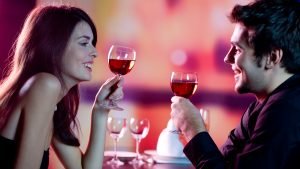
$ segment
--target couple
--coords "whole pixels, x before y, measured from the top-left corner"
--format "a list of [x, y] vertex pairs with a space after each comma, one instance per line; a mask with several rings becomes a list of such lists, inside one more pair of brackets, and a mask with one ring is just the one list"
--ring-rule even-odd
[[[65, 168], [102, 168], [106, 123], [108, 112], [116, 107], [117, 103], [123, 98], [123, 78], [116, 76], [109, 79], [101, 86], [97, 94], [92, 108], [91, 129], [89, 143], [86, 151], [82, 152], [79, 148], [79, 140], [73, 132], [73, 128], [76, 123], [76, 115], [79, 103], [78, 84], [83, 81], [91, 80], [91, 74], [93, 61], [97, 55], [95, 47], [97, 40], [96, 28], [89, 16], [82, 10], [76, 7], [60, 6], [48, 6], [35, 8], [28, 17], [14, 47], [14, 53], [10, 69], [6, 77], [2, 82], [0, 90], [0, 160], [1, 168], [20, 168], [24, 169], [47, 168], [49, 157], [49, 147], [52, 146]], [[233, 8], [229, 19], [236, 25], [231, 38], [231, 48], [223, 60], [233, 68], [235, 83], [235, 90], [239, 93], [253, 93], [258, 100], [251, 104], [243, 116], [239, 125], [231, 131], [224, 146], [219, 150], [207, 132], [199, 111], [189, 100], [176, 96], [172, 97], [171, 116], [175, 125], [184, 135], [188, 142], [184, 150], [186, 155], [196, 168], [220, 169], [231, 168], [245, 169], [250, 168], [258, 169], [293, 168], [300, 168], [300, 107], [300, 74], [300, 4], [296, 2], [278, 2], [260, 0], [243, 6], [237, 5]]]

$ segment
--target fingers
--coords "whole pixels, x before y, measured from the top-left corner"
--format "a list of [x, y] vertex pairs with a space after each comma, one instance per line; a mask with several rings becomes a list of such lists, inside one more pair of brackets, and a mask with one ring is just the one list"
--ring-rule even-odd
[[118, 87], [108, 98], [108, 99], [113, 100], [119, 100], [123, 99], [124, 96], [123, 89], [122, 87]]
[[182, 97], [178, 96], [174, 96], [171, 98], [171, 102], [174, 103], [186, 104], [190, 104], [191, 103], [189, 99]]
[[99, 101], [98, 106], [100, 106], [100, 107], [108, 110], [113, 109], [119, 111], [123, 111], [124, 109], [118, 106], [117, 101], [109, 100], [104, 100], [100, 102]]
[[119, 76], [119, 80], [117, 85], [118, 87], [122, 87], [124, 83], [124, 77], [122, 76], [117, 75]]
[[117, 83], [118, 88], [120, 86], [122, 86], [124, 79], [122, 76], [118, 75], [115, 76], [107, 80], [102, 86], [102, 88], [109, 89], [111, 88]]
[[183, 99], [185, 98], [178, 96], [174, 96], [171, 98], [171, 102], [175, 103], [173, 102], [179, 102]]
[[113, 77], [108, 79], [101, 87], [98, 92], [95, 99], [95, 104], [96, 104], [101, 108], [107, 109], [108, 110], [112, 109], [117, 110], [123, 110], [122, 108], [118, 107], [117, 103], [124, 97], [123, 88], [124, 78], [121, 76], [117, 75]]
[[172, 101], [171, 106], [171, 114], [170, 112], [171, 117], [174, 122], [175, 126], [182, 131], [182, 132], [186, 137], [190, 139], [197, 133], [205, 130], [202, 118], [198, 108], [187, 99], [182, 97], [175, 96], [170, 100]]
[[[102, 85], [97, 94], [97, 100], [103, 100], [108, 98], [113, 93], [117, 90], [122, 90], [122, 84], [123, 86], [124, 80], [124, 78], [118, 75], [114, 76], [115, 77], [110, 78]], [[121, 98], [123, 97], [121, 93], [121, 96], [116, 96]], [[121, 89], [119, 89], [120, 87]], [[117, 93], [119, 93], [118, 91]]]

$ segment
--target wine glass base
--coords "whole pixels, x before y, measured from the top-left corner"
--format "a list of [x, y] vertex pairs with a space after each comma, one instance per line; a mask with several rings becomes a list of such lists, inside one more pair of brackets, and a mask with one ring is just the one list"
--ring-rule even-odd
[[108, 166], [109, 165], [112, 165], [117, 166], [124, 165], [124, 162], [120, 161], [117, 157], [117, 159], [113, 158], [109, 161], [107, 161]]
[[138, 165], [139, 166], [145, 164], [145, 162], [141, 159], [135, 158], [129, 162], [129, 164], [134, 165]]

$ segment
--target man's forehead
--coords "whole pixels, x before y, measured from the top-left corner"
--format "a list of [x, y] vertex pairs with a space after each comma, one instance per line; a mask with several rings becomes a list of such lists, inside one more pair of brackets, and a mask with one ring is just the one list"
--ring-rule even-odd
[[237, 43], [243, 41], [244, 41], [248, 38], [249, 34], [248, 33], [248, 29], [243, 25], [239, 23], [238, 22], [235, 26], [233, 33], [231, 37], [231, 43]]

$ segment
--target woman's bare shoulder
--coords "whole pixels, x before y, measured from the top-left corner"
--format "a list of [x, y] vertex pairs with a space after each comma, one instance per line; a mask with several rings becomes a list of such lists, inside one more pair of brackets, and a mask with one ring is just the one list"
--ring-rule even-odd
[[21, 97], [27, 95], [35, 95], [42, 96], [44, 95], [45, 97], [51, 95], [55, 96], [60, 94], [62, 87], [60, 82], [58, 78], [55, 76], [49, 73], [38, 73], [29, 78], [25, 83], [21, 89], [19, 94], [20, 94]]

